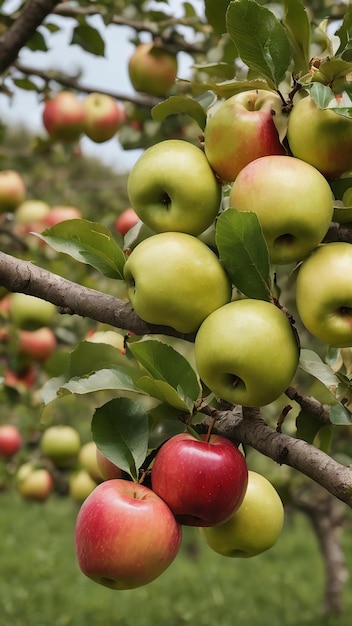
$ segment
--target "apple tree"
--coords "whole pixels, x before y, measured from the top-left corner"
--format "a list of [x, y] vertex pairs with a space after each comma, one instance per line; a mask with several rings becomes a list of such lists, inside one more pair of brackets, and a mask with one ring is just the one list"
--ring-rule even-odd
[[[156, 493], [153, 469], [166, 445], [180, 435], [209, 451], [220, 436], [244, 453], [249, 470], [267, 476], [286, 503], [308, 513], [321, 544], [327, 569], [326, 610], [339, 611], [346, 568], [338, 535], [352, 505], [351, 437], [352, 237], [351, 6], [286, 0], [273, 4], [247, 0], [205, 1], [202, 10], [186, 2], [181, 17], [173, 17], [167, 2], [151, 7], [147, 1], [77, 2], [61, 4], [53, 0], [33, 0], [1, 13], [0, 65], [5, 95], [23, 89], [37, 92], [47, 135], [37, 140], [36, 151], [43, 156], [61, 144], [74, 161], [83, 133], [99, 142], [115, 135], [125, 150], [138, 147], [145, 151], [129, 173], [126, 192], [139, 221], [121, 235], [113, 232], [102, 219], [35, 219], [30, 228], [37, 236], [14, 230], [12, 241], [19, 241], [18, 254], [9, 249], [0, 253], [0, 283], [6, 296], [21, 293], [51, 304], [65, 318], [96, 322], [117, 331], [123, 343], [90, 342], [85, 335], [71, 346], [54, 372], [49, 372], [39, 392], [44, 415], [69, 397], [92, 400], [92, 434], [101, 453], [126, 476], [137, 494], [142, 484]], [[62, 22], [56, 17], [73, 23], [71, 45], [78, 45], [89, 54], [104, 56], [104, 33], [127, 25], [139, 54], [127, 62], [136, 96], [86, 86], [83, 77], [31, 67], [22, 61], [23, 49], [47, 51]], [[239, 534], [241, 505], [203, 534], [213, 548]], [[177, 73], [177, 57], [183, 52], [192, 57], [191, 78]], [[104, 563], [105, 573], [98, 576], [85, 564], [86, 574], [110, 587], [116, 573]], [[257, 554], [248, 536], [229, 555]], [[5, 196], [3, 213], [15, 215], [23, 200], [23, 192], [14, 207]], [[250, 495], [251, 473], [242, 482], [244, 499]], [[281, 515], [275, 500], [269, 510], [277, 518]], [[85, 267], [77, 280], [71, 280], [76, 267]], [[186, 518], [170, 506], [178, 523]], [[90, 18], [101, 15], [101, 28]]]

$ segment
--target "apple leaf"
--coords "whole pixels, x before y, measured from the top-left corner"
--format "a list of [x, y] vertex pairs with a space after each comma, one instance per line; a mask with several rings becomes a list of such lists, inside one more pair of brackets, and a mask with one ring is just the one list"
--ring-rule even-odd
[[59, 396], [67, 392], [79, 395], [93, 393], [106, 390], [133, 391], [136, 391], [136, 386], [134, 381], [129, 372], [123, 368], [115, 366], [111, 366], [94, 371], [85, 376], [72, 378], [60, 386], [58, 393]]
[[335, 425], [352, 425], [352, 415], [350, 411], [340, 403], [336, 403], [331, 406], [329, 415], [331, 423]]
[[84, 376], [94, 371], [113, 365], [132, 368], [125, 355], [121, 354], [120, 350], [112, 345], [100, 343], [96, 343], [82, 340], [70, 354], [69, 368], [68, 377], [75, 377]]
[[315, 437], [313, 441], [313, 445], [321, 450], [327, 454], [330, 454], [332, 442], [333, 434], [333, 430], [330, 425], [326, 425], [320, 428]]
[[41, 239], [50, 245], [55, 250], [69, 255], [80, 262], [88, 264], [101, 272], [107, 277], [117, 279], [123, 279], [123, 269], [125, 261], [125, 255], [114, 240], [109, 230], [101, 224], [82, 219], [74, 219], [61, 222], [37, 235]]
[[309, 66], [309, 62], [311, 57], [311, 28], [307, 10], [301, 0], [283, 0], [284, 8], [283, 24], [285, 27], [292, 47], [294, 58], [294, 68], [295, 72], [306, 71]]
[[204, 130], [206, 122], [206, 115], [204, 110], [200, 103], [193, 98], [185, 96], [172, 96], [153, 107], [151, 113], [154, 121], [161, 122], [167, 117], [174, 114], [186, 114], [193, 118], [198, 124], [201, 129]]
[[268, 250], [257, 215], [252, 212], [240, 212], [236, 209], [230, 207], [219, 216], [216, 227], [216, 243], [221, 261], [234, 284], [240, 291], [248, 297], [271, 301], [271, 289], [270, 266]]
[[137, 381], [136, 385], [143, 391], [152, 397], [170, 405], [180, 411], [191, 414], [193, 410], [193, 402], [187, 398], [183, 399], [183, 393], [180, 388], [179, 393], [169, 384], [163, 381], [154, 379], [149, 376], [144, 376]]
[[97, 408], [93, 416], [91, 424], [92, 436], [98, 448], [107, 458], [124, 471], [130, 474], [134, 481], [138, 481], [138, 471], [145, 459], [148, 451], [149, 427], [148, 416], [139, 404], [127, 398], [116, 398]]
[[[132, 353], [148, 372], [151, 376], [151, 382], [147, 382], [145, 377], [138, 381], [138, 385], [142, 385], [145, 390], [148, 388], [150, 394], [157, 393], [154, 397], [163, 400], [169, 401], [174, 406], [183, 410], [191, 412], [191, 406], [199, 397], [201, 393], [201, 388], [198, 376], [185, 357], [171, 346], [156, 340], [144, 340], [131, 344], [129, 347]], [[158, 385], [154, 384], [153, 379], [160, 381], [164, 384]]]
[[214, 33], [220, 36], [226, 32], [226, 22], [225, 17], [227, 8], [229, 4], [230, 0], [205, 0], [205, 13], [208, 23], [213, 27]]
[[339, 56], [345, 60], [352, 61], [352, 7], [350, 3], [345, 7], [344, 17], [341, 24], [335, 34], [340, 40], [340, 44], [336, 52], [336, 56]]
[[287, 33], [279, 21], [269, 9], [260, 5], [254, 0], [235, 0], [229, 4], [226, 16], [227, 30], [238, 51], [239, 56], [252, 72], [256, 72], [260, 76], [265, 77], [272, 88], [277, 89], [283, 80], [291, 62], [291, 48]]
[[104, 56], [105, 52], [105, 44], [104, 40], [98, 30], [86, 23], [82, 23], [74, 28], [72, 37], [71, 44], [77, 44], [86, 51], [97, 56]]
[[322, 423], [314, 414], [309, 411], [305, 410], [301, 410], [298, 415], [296, 419], [296, 437], [307, 442], [308, 443], [313, 444], [314, 439], [318, 432], [322, 427]]
[[323, 362], [319, 355], [313, 351], [308, 349], [302, 349], [300, 355], [299, 367], [324, 384], [334, 397], [339, 384], [339, 380], [330, 366]]
[[348, 189], [352, 188], [352, 177], [345, 177], [343, 178], [333, 179], [329, 179], [329, 183], [333, 193], [336, 200], [342, 200], [345, 193]]

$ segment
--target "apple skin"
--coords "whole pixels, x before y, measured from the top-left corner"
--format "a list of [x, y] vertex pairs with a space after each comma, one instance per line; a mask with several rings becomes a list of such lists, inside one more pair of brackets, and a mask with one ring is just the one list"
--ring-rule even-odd
[[46, 428], [42, 435], [40, 442], [40, 447], [42, 454], [48, 457], [58, 468], [64, 468], [76, 466], [78, 457], [81, 447], [80, 435], [77, 430], [70, 426], [66, 425], [54, 425]]
[[311, 165], [299, 159], [287, 156], [274, 155], [259, 158], [247, 165], [239, 174], [232, 186], [229, 201], [230, 206], [240, 211], [251, 211], [256, 213], [263, 230], [272, 264], [288, 264], [302, 260], [323, 240], [333, 216], [333, 198], [330, 186], [321, 173]]
[[294, 331], [286, 315], [273, 304], [265, 301], [252, 299], [243, 299], [228, 303], [208, 316], [199, 329], [195, 341], [195, 360], [200, 378], [213, 393], [230, 403], [253, 407], [265, 406], [276, 400], [290, 384], [295, 374], [299, 359], [299, 349]]
[[233, 182], [243, 167], [257, 158], [268, 155], [285, 155], [285, 150], [280, 141], [279, 133], [274, 121], [286, 124], [286, 115], [282, 113], [283, 104], [281, 99], [277, 93], [264, 90], [253, 90], [240, 93], [233, 96], [209, 109], [204, 134], [204, 150], [210, 164], [221, 180], [225, 182]]
[[101, 481], [103, 478], [97, 459], [97, 451], [98, 449], [94, 441], [90, 441], [82, 445], [78, 457], [78, 463], [79, 467], [85, 470], [91, 477], [96, 483]]
[[227, 439], [218, 435], [211, 435], [209, 441], [205, 441], [205, 436], [200, 440], [189, 433], [185, 432], [172, 437], [162, 445], [155, 458], [151, 472], [152, 489], [165, 501], [173, 512], [177, 520], [182, 524], [192, 526], [213, 526], [226, 520], [240, 506], [246, 490], [248, 477], [247, 465], [244, 457], [235, 445]]
[[203, 243], [193, 236], [176, 232], [153, 235], [144, 240], [133, 249], [124, 266], [124, 277], [127, 285], [128, 297], [136, 313], [148, 323], [170, 326], [180, 332], [187, 333], [195, 332], [207, 315], [230, 300], [232, 289], [230, 280], [215, 254]]
[[77, 517], [75, 529], [75, 543], [78, 565], [83, 573], [97, 583], [113, 589], [132, 589], [148, 584], [162, 574], [172, 562], [178, 553], [181, 544], [182, 530], [166, 503], [151, 490], [144, 485], [119, 479], [114, 479], [100, 483], [82, 504]]
[[97, 448], [96, 451], [96, 456], [97, 464], [103, 480], [119, 479], [123, 478], [128, 480], [128, 475], [111, 461]]
[[299, 315], [304, 326], [312, 335], [331, 346], [339, 348], [352, 347], [352, 284], [351, 280], [352, 264], [352, 244], [343, 242], [334, 242], [320, 245], [301, 265], [297, 276], [296, 287], [296, 304]]
[[128, 231], [139, 221], [139, 217], [133, 208], [130, 207], [121, 212], [121, 213], [115, 221], [114, 226], [115, 230], [123, 236], [125, 236]]
[[131, 205], [141, 220], [156, 233], [172, 231], [184, 232], [193, 235], [199, 235], [211, 225], [217, 215], [220, 208], [222, 189], [202, 150], [185, 140], [177, 139], [169, 139], [160, 142], [150, 147], [141, 155], [130, 171], [127, 183], [127, 191]]
[[149, 94], [158, 97], [165, 97], [173, 85], [177, 76], [178, 64], [176, 55], [150, 42], [139, 44], [131, 56], [128, 63], [128, 72], [131, 83], [135, 90]]
[[331, 110], [318, 108], [309, 94], [307, 97], [301, 98], [295, 102], [288, 120], [287, 138], [290, 149], [293, 155], [313, 165], [327, 178], [338, 178], [346, 172], [352, 170], [352, 120], [342, 116]]
[[56, 311], [56, 307], [51, 303], [31, 295], [20, 293], [12, 293], [10, 300], [10, 316], [14, 324], [20, 328], [31, 330], [50, 325], [53, 322]]
[[41, 227], [41, 222], [46, 215], [50, 210], [50, 206], [44, 201], [32, 199], [34, 200], [26, 200], [17, 207], [14, 214], [14, 219], [17, 232], [21, 234], [32, 232], [37, 232]]
[[4, 170], [0, 172], [0, 213], [14, 210], [24, 201], [26, 192], [26, 187], [22, 177], [16, 170]]
[[23, 442], [20, 432], [16, 426], [9, 424], [4, 424], [0, 426], [0, 457], [7, 459], [11, 458], [22, 448]]
[[20, 329], [18, 333], [18, 349], [20, 353], [28, 357], [32, 360], [42, 362], [48, 359], [57, 347], [57, 342], [56, 337], [52, 329], [48, 327], [42, 327], [35, 330], [28, 330]]
[[85, 98], [83, 102], [86, 114], [85, 129], [86, 136], [96, 143], [102, 143], [111, 139], [119, 130], [125, 121], [125, 112], [109, 95], [97, 93], [91, 93]]
[[266, 551], [275, 545], [281, 533], [284, 521], [284, 508], [279, 495], [273, 486], [265, 477], [258, 473], [250, 470], [248, 474], [248, 483], [247, 490], [241, 505], [231, 517], [224, 523], [212, 528], [201, 528], [200, 532], [209, 547], [223, 556], [245, 558], [256, 556]]
[[75, 471], [70, 475], [69, 480], [69, 494], [73, 500], [77, 502], [82, 503], [92, 492], [96, 487], [97, 483], [86, 469], [80, 468]]
[[93, 343], [101, 343], [105, 344], [110, 345], [122, 351], [124, 350], [124, 336], [118, 332], [111, 330], [98, 330], [86, 336], [86, 341]]
[[23, 498], [40, 502], [46, 501], [54, 489], [54, 485], [52, 477], [49, 471], [44, 468], [38, 468], [28, 462], [19, 467], [16, 476], [16, 487], [18, 492]]
[[49, 134], [53, 139], [65, 142], [76, 142], [85, 130], [86, 117], [86, 113], [83, 101], [79, 100], [74, 93], [67, 91], [62, 91], [54, 97], [45, 101], [42, 116], [44, 126]]
[[80, 210], [74, 206], [64, 205], [57, 205], [59, 206], [52, 207], [48, 213], [44, 216], [41, 222], [42, 224], [42, 228], [49, 228], [55, 225], [64, 221], [74, 219], [78, 219], [82, 218], [82, 214]]

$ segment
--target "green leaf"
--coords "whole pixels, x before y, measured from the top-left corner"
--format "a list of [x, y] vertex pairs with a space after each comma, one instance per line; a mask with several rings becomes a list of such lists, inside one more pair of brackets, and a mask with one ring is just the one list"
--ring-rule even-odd
[[344, 14], [344, 17], [340, 26], [335, 33], [340, 39], [340, 44], [336, 52], [336, 56], [340, 56], [346, 60], [352, 60], [352, 7], [350, 3], [349, 3]]
[[308, 349], [302, 349], [300, 355], [299, 367], [303, 370], [311, 375], [324, 384], [334, 396], [336, 392], [339, 384], [339, 380], [330, 366], [323, 362], [319, 355], [313, 351]]
[[226, 32], [226, 11], [228, 7], [230, 0], [205, 0], [205, 14], [208, 22], [212, 27], [216, 35], [220, 36]]
[[153, 107], [151, 113], [154, 121], [161, 122], [168, 116], [176, 114], [186, 114], [196, 121], [202, 130], [204, 130], [206, 122], [206, 114], [201, 104], [191, 97], [181, 96], [172, 96]]
[[132, 391], [136, 391], [135, 382], [131, 376], [131, 372], [121, 367], [115, 366], [111, 366], [94, 371], [82, 377], [74, 377], [61, 385], [58, 391], [58, 396], [66, 392], [79, 395], [87, 394], [107, 390]]
[[235, 0], [229, 4], [226, 17], [227, 30], [238, 51], [239, 56], [249, 69], [266, 78], [272, 88], [277, 89], [283, 80], [291, 62], [291, 47], [286, 31], [271, 11], [253, 0]]
[[307, 10], [301, 0], [283, 0], [284, 10], [283, 23], [286, 29], [292, 47], [294, 58], [294, 72], [307, 71], [311, 55], [311, 29]]
[[323, 109], [328, 108], [329, 104], [335, 97], [334, 93], [330, 87], [320, 82], [313, 82], [309, 88], [309, 92], [312, 98], [316, 104], [318, 108]]
[[331, 406], [329, 417], [332, 424], [337, 425], [352, 425], [352, 415], [341, 403], [337, 403]]
[[38, 31], [35, 32], [35, 33], [25, 45], [31, 50], [34, 51], [38, 51], [47, 52], [48, 50], [44, 36]]
[[311, 444], [313, 443], [314, 439], [318, 432], [322, 427], [322, 423], [314, 414], [310, 412], [305, 410], [301, 410], [296, 419], [296, 437]]
[[107, 344], [97, 343], [82, 340], [70, 354], [69, 370], [68, 374], [70, 378], [84, 376], [100, 369], [108, 367], [112, 365], [117, 365], [123, 367], [132, 367], [125, 355], [121, 354], [121, 351], [115, 347]]
[[29, 91], [35, 91], [39, 93], [41, 91], [37, 85], [34, 82], [27, 78], [21, 78], [23, 79], [18, 78], [20, 79], [13, 79], [13, 83], [18, 87], [24, 90]]
[[99, 449], [107, 458], [124, 471], [130, 474], [134, 481], [138, 481], [138, 471], [146, 458], [148, 447], [149, 431], [148, 416], [139, 404], [127, 398], [115, 398], [96, 410], [93, 416], [91, 426], [93, 438]]
[[321, 450], [327, 454], [330, 454], [333, 436], [333, 430], [330, 425], [326, 425], [319, 429], [313, 441], [313, 445]]
[[193, 402], [187, 399], [183, 400], [183, 396], [182, 389], [180, 394], [169, 384], [161, 380], [156, 380], [148, 376], [145, 376], [137, 381], [136, 385], [143, 391], [152, 397], [157, 399], [183, 412], [191, 414], [193, 410]]
[[271, 295], [270, 262], [267, 247], [257, 215], [252, 212], [242, 212], [230, 207], [219, 216], [216, 227], [216, 243], [221, 261], [234, 284], [240, 291], [248, 297], [270, 301]]
[[199, 397], [201, 392], [201, 388], [198, 376], [185, 357], [172, 347], [158, 340], [143, 340], [130, 345], [130, 349], [135, 357], [149, 373], [154, 378], [158, 381], [162, 381], [174, 389], [184, 405], [188, 408], [191, 402], [195, 402]]
[[73, 33], [71, 44], [77, 44], [86, 51], [97, 56], [104, 56], [105, 52], [105, 44], [104, 40], [100, 34], [98, 30], [87, 24], [83, 23], [75, 27]]
[[347, 177], [345, 178], [331, 179], [328, 181], [333, 192], [335, 200], [342, 200], [345, 193], [348, 189], [352, 188], [352, 177]]
[[123, 279], [123, 269], [125, 261], [125, 257], [123, 252], [114, 240], [109, 230], [101, 224], [81, 219], [74, 219], [61, 222], [37, 235], [40, 238], [50, 245], [55, 250], [69, 255], [75, 259], [81, 262], [92, 266], [101, 272], [107, 277], [117, 279]]

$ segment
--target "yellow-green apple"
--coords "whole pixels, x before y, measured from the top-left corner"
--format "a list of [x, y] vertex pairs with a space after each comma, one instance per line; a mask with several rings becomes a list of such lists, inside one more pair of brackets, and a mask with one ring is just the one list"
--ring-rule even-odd
[[51, 303], [37, 297], [21, 293], [12, 293], [10, 300], [10, 315], [14, 324], [20, 328], [30, 329], [29, 330], [49, 325], [53, 322], [56, 311], [56, 307]]
[[50, 472], [45, 468], [37, 467], [30, 462], [26, 462], [20, 466], [16, 474], [16, 487], [18, 492], [23, 498], [38, 501], [45, 501], [53, 491], [54, 487], [54, 483]]
[[297, 276], [296, 289], [296, 304], [299, 315], [303, 324], [311, 334], [329, 345], [340, 348], [352, 346], [352, 244], [343, 242], [333, 242], [320, 245], [301, 265]]
[[97, 583], [113, 589], [132, 589], [148, 584], [162, 574], [169, 566], [178, 554], [182, 537], [182, 530], [168, 506], [158, 495], [144, 485], [120, 479], [112, 479], [99, 484], [83, 503], [77, 517], [75, 529], [75, 543], [78, 565], [83, 573]]
[[48, 359], [49, 357], [54, 351], [57, 345], [56, 337], [54, 331], [48, 327], [42, 327], [34, 330], [19, 329], [18, 334], [18, 350], [20, 354], [24, 355], [30, 359], [42, 362]]
[[120, 478], [128, 479], [128, 475], [111, 461], [97, 448], [96, 451], [97, 464], [100, 472], [102, 476], [103, 480], [108, 480]]
[[82, 469], [86, 470], [91, 477], [95, 482], [100, 482], [103, 478], [97, 459], [97, 451], [98, 449], [94, 441], [90, 441], [82, 445], [78, 455], [78, 464]]
[[26, 188], [23, 178], [16, 170], [6, 170], [0, 171], [0, 213], [14, 210], [25, 200]]
[[272, 264], [287, 264], [302, 260], [323, 240], [333, 216], [333, 198], [330, 186], [321, 173], [311, 165], [299, 159], [287, 156], [273, 155], [254, 160], [242, 169], [232, 186], [228, 205], [240, 211], [251, 211], [257, 214], [268, 248]]
[[52, 98], [45, 101], [42, 116], [44, 126], [51, 137], [57, 140], [67, 142], [76, 142], [85, 130], [86, 114], [85, 108], [83, 102], [72, 92], [66, 91], [62, 91]]
[[188, 234], [176, 232], [168, 232], [150, 236], [141, 242], [133, 249], [124, 266], [124, 276], [127, 286], [129, 300], [137, 314], [148, 323], [170, 326], [180, 332], [191, 333], [197, 330], [203, 320], [213, 311], [231, 299], [231, 283], [225, 271], [214, 252], [198, 239]]
[[76, 466], [79, 452], [81, 448], [81, 443], [80, 436], [77, 430], [70, 426], [66, 425], [54, 425], [46, 428], [41, 437], [40, 443], [40, 447], [42, 454], [49, 458], [58, 468], [63, 468]]
[[131, 83], [135, 90], [159, 97], [164, 97], [168, 93], [175, 81], [177, 75], [178, 65], [176, 54], [151, 42], [149, 43], [141, 43], [135, 49], [128, 62], [128, 72]]
[[81, 503], [93, 492], [97, 485], [97, 482], [95, 481], [87, 470], [83, 468], [80, 468], [74, 471], [73, 471], [69, 478], [68, 482], [69, 494], [74, 501]]
[[139, 158], [130, 171], [127, 183], [127, 189], [131, 205], [141, 220], [155, 232], [177, 231], [198, 235], [208, 228], [214, 220], [220, 208], [222, 189], [203, 151], [198, 147], [184, 140], [178, 139], [170, 139], [159, 142], [147, 149]]
[[97, 330], [88, 334], [86, 337], [86, 341], [93, 343], [102, 343], [110, 345], [122, 351], [124, 350], [124, 335], [116, 331], [112, 330]]
[[226, 522], [214, 527], [200, 529], [201, 534], [210, 548], [224, 556], [245, 558], [257, 556], [275, 545], [279, 538], [283, 527], [284, 519], [284, 508], [278, 493], [273, 486], [265, 477], [258, 473], [250, 470], [248, 474], [248, 486], [242, 504]]
[[16, 209], [14, 215], [14, 221], [16, 225], [17, 232], [22, 233], [27, 233], [33, 231], [38, 231], [41, 227], [41, 222], [45, 216], [50, 211], [50, 207], [46, 202], [36, 199], [29, 199], [21, 203]]
[[68, 205], [59, 205], [51, 208], [49, 212], [44, 216], [41, 222], [43, 228], [49, 228], [63, 221], [74, 219], [78, 219], [82, 218], [82, 214], [80, 210], [76, 207]]
[[221, 398], [231, 403], [246, 406], [265, 406], [276, 400], [290, 384], [298, 367], [299, 351], [295, 333], [285, 313], [272, 303], [254, 299], [243, 299], [230, 302], [212, 313], [205, 319], [198, 331], [195, 341], [195, 359], [200, 378], [211, 391]]
[[250, 162], [259, 157], [269, 155], [285, 155], [285, 150], [280, 140], [279, 129], [286, 126], [287, 116], [282, 112], [283, 104], [279, 95], [275, 92], [263, 90], [250, 90], [235, 95], [222, 102], [217, 102], [208, 110], [204, 136], [204, 150], [210, 164], [221, 180], [228, 182], [234, 181], [242, 168]]
[[309, 94], [308, 96], [296, 100], [289, 116], [287, 133], [287, 137], [290, 149], [293, 155], [313, 165], [328, 178], [337, 178], [347, 172], [352, 170], [352, 120], [329, 109], [322, 109], [317, 106]]
[[18, 428], [11, 424], [4, 424], [0, 426], [0, 457], [7, 459], [13, 457], [22, 447], [23, 442], [21, 434]]
[[121, 212], [121, 214], [116, 219], [114, 223], [114, 228], [124, 237], [128, 231], [139, 221], [139, 217], [133, 208], [130, 207]]
[[239, 507], [243, 499], [247, 487], [248, 473], [247, 466], [244, 456], [231, 441], [218, 435], [211, 435], [209, 439], [205, 436], [199, 439], [189, 433], [185, 432], [173, 436], [162, 445], [156, 456], [152, 466], [151, 474], [152, 488], [168, 505], [177, 519], [181, 524], [193, 526], [211, 526], [224, 522]]
[[125, 120], [125, 114], [123, 109], [116, 102], [112, 97], [106, 94], [96, 93], [91, 93], [83, 101], [86, 115], [85, 128], [85, 134], [93, 141], [97, 143], [102, 143], [111, 139], [119, 130]]

